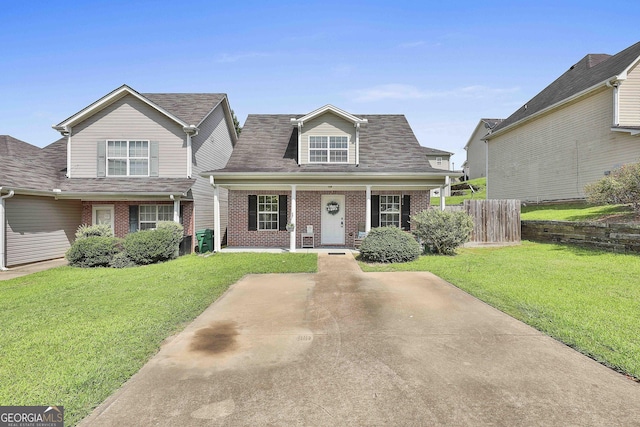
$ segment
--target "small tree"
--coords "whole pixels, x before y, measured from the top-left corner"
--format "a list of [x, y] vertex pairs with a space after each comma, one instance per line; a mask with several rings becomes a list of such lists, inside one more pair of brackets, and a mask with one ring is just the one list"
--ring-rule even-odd
[[235, 113], [233, 109], [231, 111], [234, 127], [238, 136], [240, 136], [242, 129]]
[[473, 221], [470, 215], [461, 211], [451, 212], [432, 209], [428, 209], [421, 212], [411, 217], [411, 223], [416, 236], [424, 246], [424, 253], [431, 252], [446, 255], [451, 255], [455, 254], [455, 249], [469, 240], [470, 233], [473, 228]]
[[593, 183], [586, 185], [584, 189], [588, 202], [595, 204], [631, 204], [636, 214], [640, 216], [640, 163], [634, 163], [625, 165], [612, 171], [609, 175]]

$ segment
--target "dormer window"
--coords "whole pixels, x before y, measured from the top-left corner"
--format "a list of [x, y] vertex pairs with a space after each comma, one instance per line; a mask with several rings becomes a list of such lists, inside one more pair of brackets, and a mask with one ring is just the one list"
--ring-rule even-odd
[[111, 140], [107, 142], [107, 176], [149, 176], [149, 141], [121, 140]]
[[347, 136], [309, 136], [309, 163], [348, 163], [348, 145], [349, 141]]

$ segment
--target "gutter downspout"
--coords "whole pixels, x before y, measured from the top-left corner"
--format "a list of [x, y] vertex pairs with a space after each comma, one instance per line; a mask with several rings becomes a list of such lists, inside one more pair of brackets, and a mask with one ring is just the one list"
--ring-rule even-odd
[[186, 159], [187, 165], [186, 163], [187, 178], [191, 178], [192, 174], [192, 167], [193, 163], [192, 158], [192, 137], [197, 136], [200, 130], [194, 125], [189, 126], [183, 127], [183, 131], [186, 133], [187, 137], [186, 145], [187, 151]]
[[613, 89], [613, 126], [619, 126], [619, 89], [620, 82], [616, 80], [615, 79], [613, 83], [607, 80], [606, 86]]
[[356, 138], [355, 145], [356, 143], [355, 150], [355, 162], [356, 166], [359, 166], [359, 137], [360, 123], [356, 123], [355, 125], [356, 129]]
[[302, 122], [298, 122], [298, 138], [297, 163], [299, 167], [301, 164], [301, 151], [302, 139], [302, 135], [301, 137], [303, 123]]
[[221, 252], [221, 238], [220, 215], [219, 190], [219, 186], [215, 184], [214, 177], [210, 174], [210, 184], [214, 190], [214, 252]]
[[[7, 271], [6, 264], [6, 247], [5, 243], [6, 239], [6, 225], [5, 204], [5, 200], [14, 196], [14, 192], [12, 189], [8, 194], [0, 197], [0, 271]], [[1, 186], [0, 190], [2, 190]]]

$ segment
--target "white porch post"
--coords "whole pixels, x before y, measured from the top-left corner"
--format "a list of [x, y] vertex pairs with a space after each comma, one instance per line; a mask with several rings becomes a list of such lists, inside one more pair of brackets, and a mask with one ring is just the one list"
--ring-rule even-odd
[[[221, 248], [221, 236], [220, 213], [219, 190], [219, 185], [213, 185], [214, 191], [214, 252], [220, 252]], [[211, 177], [211, 181], [213, 182], [213, 177]]]
[[365, 232], [367, 232], [368, 233], [371, 229], [371, 185], [367, 185], [366, 188], [366, 211], [365, 228]]
[[290, 233], [290, 252], [296, 252], [296, 232], [297, 234], [296, 225], [296, 185], [291, 185], [291, 216], [290, 221], [293, 225], [293, 229]]
[[173, 221], [177, 223], [181, 222], [180, 221], [180, 199], [173, 196], [172, 195], [173, 205]]
[[446, 175], [445, 180], [445, 184], [442, 188], [441, 186], [440, 197], [440, 210], [444, 211], [446, 206], [445, 195], [446, 191], [450, 184], [450, 177]]

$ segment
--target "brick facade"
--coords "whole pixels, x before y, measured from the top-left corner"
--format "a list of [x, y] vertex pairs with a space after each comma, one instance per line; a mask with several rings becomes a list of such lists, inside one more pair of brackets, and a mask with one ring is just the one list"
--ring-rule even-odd
[[[93, 205], [113, 205], [115, 213], [114, 224], [114, 233], [116, 237], [124, 238], [129, 232], [129, 205], [141, 205], [145, 204], [158, 205], [169, 205], [173, 206], [173, 202], [157, 201], [82, 201], [82, 224], [92, 225]], [[181, 206], [183, 206], [183, 217], [184, 235], [194, 235], [193, 224], [193, 201], [181, 201]]]
[[[306, 225], [313, 225], [315, 246], [321, 246], [321, 218], [322, 212], [321, 199], [322, 195], [334, 194], [345, 196], [345, 247], [353, 248], [358, 229], [358, 224], [366, 222], [366, 193], [364, 189], [360, 191], [297, 191], [296, 196], [297, 200], [296, 207], [297, 213], [296, 242], [297, 248], [301, 247], [301, 233], [306, 231]], [[272, 247], [289, 248], [289, 232], [276, 230], [248, 231], [248, 195], [287, 195], [287, 213], [291, 212], [291, 191], [259, 190], [254, 191], [240, 190], [229, 190], [229, 202], [228, 247]], [[429, 191], [378, 191], [372, 190], [372, 195], [389, 194], [409, 195], [411, 199], [411, 205], [410, 214], [413, 215], [429, 207]]]

